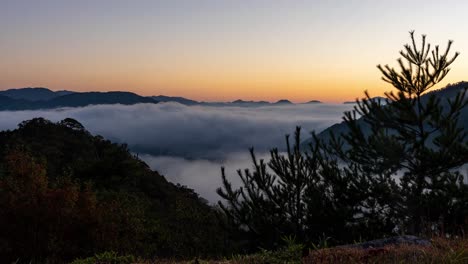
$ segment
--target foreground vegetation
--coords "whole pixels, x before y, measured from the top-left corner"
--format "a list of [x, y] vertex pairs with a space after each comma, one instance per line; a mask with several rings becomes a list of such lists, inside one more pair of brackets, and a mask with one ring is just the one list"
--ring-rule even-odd
[[247, 255], [235, 255], [229, 258], [218, 260], [204, 260], [196, 259], [184, 261], [168, 260], [161, 259], [151, 260], [138, 259], [132, 256], [120, 256], [114, 252], [110, 252], [99, 254], [93, 257], [75, 260], [72, 264], [92, 264], [96, 263], [105, 264], [128, 264], [132, 263], [153, 264], [166, 264], [177, 263], [192, 264], [197, 263], [216, 264], [259, 263], [281, 264], [288, 263], [292, 264], [299, 263], [324, 264], [381, 264], [395, 264], [400, 263], [431, 264], [435, 263], [446, 264], [458, 264], [468, 263], [468, 239], [454, 239], [434, 238], [431, 242], [432, 246], [406, 245], [392, 245], [379, 248], [359, 249], [348, 247], [327, 248], [310, 250], [307, 256], [303, 257], [303, 245], [291, 243], [284, 247], [275, 251], [263, 250], [255, 254]]

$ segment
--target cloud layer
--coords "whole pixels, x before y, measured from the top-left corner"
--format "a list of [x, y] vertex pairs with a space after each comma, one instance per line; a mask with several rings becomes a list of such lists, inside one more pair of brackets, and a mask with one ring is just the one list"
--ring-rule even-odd
[[[237, 153], [229, 153], [224, 160], [220, 161], [216, 160], [209, 160], [203, 159], [189, 160], [181, 157], [161, 156], [141, 155], [140, 158], [146, 162], [152, 169], [156, 170], [165, 176], [170, 181], [184, 185], [194, 190], [211, 203], [215, 203], [220, 199], [215, 190], [222, 185], [221, 174], [221, 167], [225, 167], [225, 172], [227, 177], [234, 187], [240, 186], [240, 180], [237, 173], [238, 168], [243, 170], [247, 168], [252, 169], [253, 165], [248, 151]], [[268, 153], [257, 153], [257, 159], [268, 159]]]
[[295, 126], [302, 126], [305, 136], [312, 130], [319, 131], [339, 121], [343, 111], [350, 109], [350, 105], [330, 105], [326, 104], [308, 105], [275, 106], [251, 108], [239, 107], [222, 107], [186, 106], [175, 103], [163, 103], [159, 104], [141, 104], [128, 106], [118, 105], [102, 105], [54, 110], [32, 111], [0, 112], [0, 129], [14, 129], [21, 121], [37, 117], [42, 117], [55, 121], [68, 117], [74, 118], [81, 122], [92, 134], [98, 134], [115, 141], [127, 143], [133, 151], [140, 153], [191, 158], [222, 159], [229, 153], [245, 151], [252, 146], [261, 151], [265, 151], [276, 146], [284, 146], [284, 135], [294, 131]]

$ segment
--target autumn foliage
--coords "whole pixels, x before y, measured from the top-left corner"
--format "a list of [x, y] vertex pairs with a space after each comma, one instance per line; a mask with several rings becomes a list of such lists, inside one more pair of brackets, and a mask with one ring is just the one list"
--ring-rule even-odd
[[113, 143], [100, 136], [93, 136], [76, 120], [68, 119], [55, 123], [40, 117], [20, 123], [18, 129], [0, 132], [0, 263], [11, 263], [19, 259], [19, 263], [42, 262], [62, 263], [108, 251], [147, 257], [172, 257], [213, 256], [226, 253], [229, 248], [215, 208], [211, 207], [191, 189], [171, 183], [131, 153], [126, 145]]
[[0, 254], [3, 259], [25, 258], [30, 259], [53, 256], [59, 258], [68, 256], [85, 255], [100, 247], [108, 248], [108, 243], [117, 240], [122, 232], [130, 236], [134, 235], [137, 231], [127, 226], [126, 230], [122, 230], [125, 214], [120, 205], [113, 202], [98, 201], [90, 184], [81, 184], [68, 177], [64, 177], [54, 183], [50, 182], [46, 174], [46, 166], [44, 162], [35, 159], [26, 152], [19, 150], [14, 150], [5, 156], [3, 172], [4, 176], [0, 180], [0, 202], [2, 206], [0, 210]]

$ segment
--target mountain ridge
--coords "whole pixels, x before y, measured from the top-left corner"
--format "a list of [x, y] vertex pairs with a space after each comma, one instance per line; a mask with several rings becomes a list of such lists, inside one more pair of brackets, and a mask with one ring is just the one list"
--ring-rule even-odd
[[50, 100], [57, 97], [73, 93], [76, 92], [66, 90], [54, 91], [47, 88], [41, 87], [27, 87], [25, 88], [15, 88], [4, 90], [5, 91], [0, 91], [0, 95], [6, 96], [15, 99], [22, 99], [30, 101], [37, 101]]
[[[286, 99], [282, 99], [275, 102], [246, 100], [241, 99], [225, 102], [207, 102], [194, 100], [184, 97], [160, 95], [156, 96], [142, 96], [132, 92], [124, 91], [116, 91], [100, 92], [96, 91], [88, 92], [78, 92], [66, 90], [53, 91], [47, 88], [41, 87], [27, 87], [25, 88], [13, 88], [0, 91], [0, 111], [5, 110], [22, 110], [53, 109], [63, 107], [81, 107], [90, 105], [105, 104], [118, 104], [129, 105], [141, 103], [150, 103], [173, 102], [188, 106], [200, 105], [202, 106], [225, 107], [233, 106], [242, 107], [279, 106], [290, 105], [319, 104], [324, 103], [318, 100], [312, 100], [301, 103], [294, 103]], [[426, 93], [428, 94], [435, 93], [454, 94], [455, 89], [450, 87], [468, 83], [464, 81], [439, 89]], [[385, 98], [377, 96], [373, 98], [385, 103]], [[346, 101], [342, 104], [352, 104], [357, 103], [354, 101]]]
[[[23, 89], [11, 89], [4, 91], [0, 91], [0, 110], [27, 110], [48, 109], [52, 109], [64, 107], [81, 107], [90, 105], [107, 104], [117, 104], [130, 105], [140, 103], [158, 103], [157, 101], [149, 97], [140, 96], [134, 93], [128, 92], [113, 91], [109, 92], [75, 92], [63, 90], [54, 92], [46, 88], [25, 88]], [[38, 100], [41, 98], [49, 98], [45, 99]], [[24, 99], [26, 98], [34, 98], [32, 99]], [[37, 98], [33, 97], [39, 95]]]
[[[4, 96], [1, 100], [3, 103], [0, 110], [18, 110], [51, 109], [59, 107], [75, 107], [96, 104], [125, 104], [144, 103], [167, 102], [173, 102], [188, 106], [198, 105], [219, 107], [228, 106], [251, 107], [281, 105], [312, 104], [318, 104], [323, 102], [316, 100], [312, 100], [300, 103], [294, 103], [286, 99], [282, 99], [275, 102], [270, 102], [263, 100], [256, 101], [239, 99], [231, 101], [209, 102], [203, 101], [199, 101], [179, 96], [168, 96], [164, 95], [150, 96], [142, 96], [132, 92], [124, 91], [114, 91], [102, 92], [96, 91], [84, 92], [80, 92], [68, 90], [60, 90], [54, 91], [48, 88], [42, 87], [26, 87], [24, 88], [12, 88], [5, 90], [0, 90], [0, 96]], [[78, 98], [83, 101], [87, 96], [89, 102], [72, 102], [70, 98]], [[122, 97], [116, 99], [116, 93], [127, 94], [128, 98]], [[136, 96], [140, 97], [137, 101]], [[100, 99], [97, 98], [99, 94]]]

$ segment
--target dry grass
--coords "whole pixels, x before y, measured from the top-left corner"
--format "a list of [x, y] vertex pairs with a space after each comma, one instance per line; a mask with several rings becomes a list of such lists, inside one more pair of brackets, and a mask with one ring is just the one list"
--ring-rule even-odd
[[351, 264], [359, 264], [363, 263], [367, 264], [376, 263], [388, 264], [401, 263], [429, 263], [433, 264], [456, 263], [468, 263], [468, 239], [459, 239], [449, 240], [437, 238], [432, 240], [432, 246], [400, 245], [402, 246], [387, 246], [382, 248], [368, 249], [342, 248], [332, 248], [313, 251], [304, 259], [304, 263], [325, 264], [338, 264], [342, 263]]

